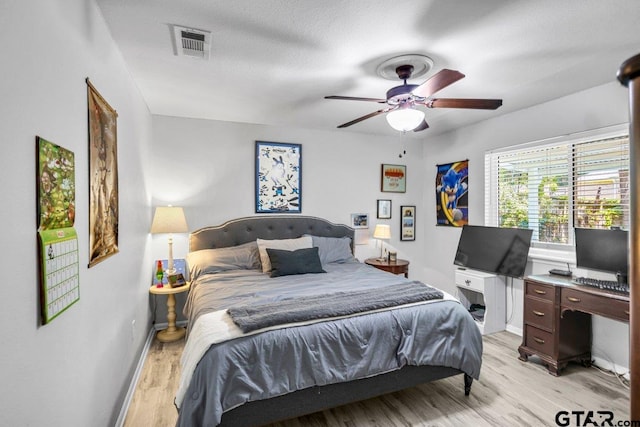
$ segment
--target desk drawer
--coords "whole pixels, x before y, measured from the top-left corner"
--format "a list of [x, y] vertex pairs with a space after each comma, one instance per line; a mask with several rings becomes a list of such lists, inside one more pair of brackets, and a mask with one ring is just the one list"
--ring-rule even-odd
[[524, 304], [524, 322], [547, 330], [552, 332], [554, 323], [554, 316], [555, 312], [552, 302], [537, 299], [526, 296]]
[[567, 309], [577, 310], [600, 315], [625, 322], [629, 322], [629, 303], [627, 302], [610, 298], [604, 295], [598, 295], [581, 291], [581, 290], [573, 288], [562, 288], [561, 293], [561, 304], [562, 310]]
[[527, 281], [526, 284], [525, 296], [532, 296], [549, 301], [553, 301], [555, 292], [554, 290], [554, 286], [541, 284]]
[[530, 348], [539, 352], [542, 354], [552, 356], [554, 355], [554, 337], [552, 333], [543, 330], [526, 324], [526, 338], [525, 345]]

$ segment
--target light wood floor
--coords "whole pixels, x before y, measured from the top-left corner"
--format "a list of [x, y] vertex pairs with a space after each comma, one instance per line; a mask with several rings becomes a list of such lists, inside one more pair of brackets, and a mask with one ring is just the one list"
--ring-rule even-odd
[[[484, 337], [484, 354], [480, 380], [474, 381], [470, 397], [464, 397], [463, 381], [460, 376], [442, 380], [383, 396], [275, 424], [271, 427], [334, 426], [356, 427], [376, 426], [556, 426], [555, 418], [558, 411], [594, 411], [594, 421], [601, 425], [602, 420], [595, 411], [613, 411], [615, 426], [617, 421], [627, 421], [629, 417], [629, 392], [616, 377], [601, 372], [595, 368], [587, 368], [571, 363], [559, 378], [551, 376], [535, 356], [525, 363], [518, 360], [517, 348], [522, 338], [506, 331]], [[179, 361], [184, 342], [163, 344], [154, 339], [125, 421], [125, 427], [162, 427], [175, 425], [177, 414], [173, 401], [179, 378]], [[569, 425], [576, 425], [575, 417]]]

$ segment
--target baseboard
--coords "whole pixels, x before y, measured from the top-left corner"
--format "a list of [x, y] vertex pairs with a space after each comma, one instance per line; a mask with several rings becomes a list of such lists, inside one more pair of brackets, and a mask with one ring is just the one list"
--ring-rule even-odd
[[115, 427], [122, 427], [126, 418], [127, 413], [140, 376], [141, 375], [145, 360], [156, 333], [155, 328], [151, 328], [148, 335], [133, 375], [126, 395], [116, 422]]
[[609, 361], [600, 357], [592, 356], [593, 361], [593, 365], [594, 365], [603, 370], [609, 371], [614, 373], [618, 375], [622, 375], [625, 379], [630, 380], [630, 371], [628, 367], [613, 364]]
[[520, 328], [516, 327], [512, 325], [506, 325], [506, 330], [519, 336], [523, 336], [523, 330]]

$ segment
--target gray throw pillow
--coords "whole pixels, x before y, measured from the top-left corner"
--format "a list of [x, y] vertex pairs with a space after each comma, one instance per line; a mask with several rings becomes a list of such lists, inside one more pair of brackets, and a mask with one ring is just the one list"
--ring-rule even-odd
[[320, 260], [323, 265], [331, 263], [343, 263], [355, 261], [351, 248], [351, 238], [347, 237], [326, 237], [311, 235], [311, 236], [314, 247], [318, 247]]

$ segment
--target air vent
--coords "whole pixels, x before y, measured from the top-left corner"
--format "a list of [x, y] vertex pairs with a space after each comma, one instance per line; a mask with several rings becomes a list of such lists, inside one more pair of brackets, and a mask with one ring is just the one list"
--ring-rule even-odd
[[207, 31], [189, 28], [176, 25], [173, 25], [174, 43], [174, 53], [178, 56], [186, 56], [201, 59], [208, 60], [211, 44], [211, 32]]

